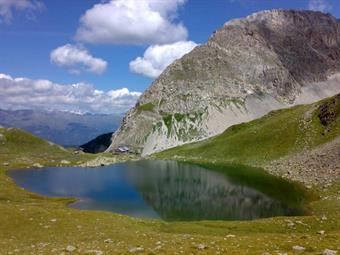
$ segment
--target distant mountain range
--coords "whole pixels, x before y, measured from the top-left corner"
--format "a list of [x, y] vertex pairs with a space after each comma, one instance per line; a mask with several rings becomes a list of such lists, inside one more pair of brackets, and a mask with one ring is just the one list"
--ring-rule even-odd
[[64, 146], [78, 146], [87, 142], [102, 134], [112, 132], [116, 130], [123, 116], [116, 114], [80, 114], [64, 111], [50, 111], [28, 110], [0, 110], [0, 126], [7, 127], [13, 127], [22, 129], [42, 138]]

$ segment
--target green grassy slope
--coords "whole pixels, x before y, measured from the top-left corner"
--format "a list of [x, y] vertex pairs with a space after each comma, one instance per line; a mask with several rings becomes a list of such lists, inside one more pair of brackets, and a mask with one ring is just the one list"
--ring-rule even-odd
[[94, 156], [86, 154], [79, 155], [75, 155], [71, 150], [67, 150], [59, 146], [39, 138], [25, 131], [14, 128], [0, 128], [0, 162], [6, 165], [8, 164], [17, 168], [38, 163], [42, 165], [56, 165], [63, 160], [69, 161], [72, 164], [85, 161], [94, 158]]
[[[161, 158], [170, 158], [183, 159], [197, 161], [222, 162], [233, 162], [254, 165], [259, 165], [277, 159], [281, 157], [299, 152], [305, 149], [310, 149], [327, 142], [340, 135], [340, 123], [339, 119], [340, 113], [340, 95], [313, 104], [297, 106], [289, 109], [274, 111], [259, 119], [250, 122], [232, 126], [223, 133], [210, 139], [177, 147], [155, 154], [154, 157]], [[322, 111], [324, 114], [324, 120], [331, 115], [330, 119], [327, 123], [321, 120], [319, 116]]]

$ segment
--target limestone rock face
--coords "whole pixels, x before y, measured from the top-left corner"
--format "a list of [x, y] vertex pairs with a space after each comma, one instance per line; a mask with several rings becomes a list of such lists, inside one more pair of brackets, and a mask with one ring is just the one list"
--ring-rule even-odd
[[145, 155], [185, 143], [203, 139], [220, 133], [230, 126], [260, 117], [272, 110], [289, 107], [295, 104], [309, 103], [340, 92], [340, 21], [328, 14], [310, 11], [272, 10], [253, 14], [243, 19], [238, 19], [227, 22], [222, 28], [213, 33], [207, 43], [196, 47], [192, 51], [170, 65], [152, 84], [142, 95], [134, 108], [130, 109], [123, 120], [121, 126], [113, 135], [110, 151], [121, 145], [127, 145], [132, 149]]

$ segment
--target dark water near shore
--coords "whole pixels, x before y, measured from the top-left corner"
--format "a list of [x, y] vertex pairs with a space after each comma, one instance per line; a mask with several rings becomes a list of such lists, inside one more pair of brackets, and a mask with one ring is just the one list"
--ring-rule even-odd
[[283, 215], [302, 215], [306, 213], [303, 204], [305, 200], [302, 189], [294, 184], [253, 169], [242, 166], [224, 166], [222, 170], [216, 171], [209, 170], [205, 167], [171, 161], [154, 160], [156, 161], [143, 161], [129, 162], [98, 168], [86, 168], [66, 167], [11, 171], [7, 174], [14, 179], [16, 183], [29, 191], [48, 196], [69, 197], [77, 197], [78, 201], [70, 205], [70, 207], [88, 210], [103, 210], [137, 217], [158, 218], [170, 220], [246, 220]]

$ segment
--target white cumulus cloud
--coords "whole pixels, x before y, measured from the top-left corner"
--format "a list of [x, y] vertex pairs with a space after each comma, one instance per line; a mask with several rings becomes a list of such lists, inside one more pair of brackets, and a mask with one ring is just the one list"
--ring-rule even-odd
[[86, 71], [98, 74], [102, 73], [106, 70], [107, 66], [107, 62], [102, 59], [93, 57], [87, 50], [79, 46], [69, 44], [65, 45], [57, 48], [52, 51], [50, 55], [50, 60], [59, 66], [68, 68], [71, 73], [79, 73], [82, 71]]
[[48, 80], [34, 80], [26, 78], [14, 78], [9, 75], [0, 73], [0, 108], [7, 109], [35, 109], [58, 110], [99, 113], [122, 113], [126, 111], [134, 105], [141, 94], [140, 92], [132, 92], [125, 88], [116, 90], [104, 91], [95, 89], [93, 85], [85, 83], [80, 83], [65, 85], [54, 83]]
[[34, 13], [37, 11], [41, 11], [43, 9], [44, 5], [41, 1], [33, 0], [0, 0], [0, 23], [9, 23], [12, 21], [13, 15], [13, 11], [15, 10], [25, 12], [26, 16], [26, 17], [30, 19], [34, 17]]
[[331, 10], [332, 8], [331, 4], [326, 0], [309, 0], [308, 7], [308, 9], [316, 11], [326, 12]]
[[156, 78], [162, 73], [164, 69], [177, 59], [181, 58], [184, 55], [189, 52], [198, 45], [192, 41], [180, 41], [175, 43], [163, 45], [152, 45], [145, 50], [143, 57], [138, 57], [134, 60], [129, 63], [129, 67], [131, 72], [139, 74], [152, 78]]
[[186, 0], [112, 0], [96, 4], [83, 15], [80, 20], [80, 26], [77, 31], [76, 35], [76, 39], [80, 41], [91, 43], [124, 44], [163, 44], [170, 43], [186, 39], [188, 34], [186, 29], [183, 24], [175, 22], [176, 14], [178, 7], [184, 4]]

